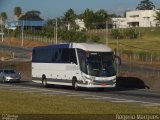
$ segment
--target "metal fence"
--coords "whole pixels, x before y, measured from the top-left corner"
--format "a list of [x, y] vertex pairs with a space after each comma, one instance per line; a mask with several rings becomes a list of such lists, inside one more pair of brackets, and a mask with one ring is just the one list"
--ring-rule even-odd
[[130, 52], [126, 51], [122, 51], [121, 50], [120, 55], [123, 60], [126, 60], [130, 62], [139, 62], [151, 64], [159, 64], [160, 66], [160, 51], [154, 52], [151, 51], [151, 52], [146, 51], [148, 52], [143, 51], [137, 52], [139, 53], [132, 51]]
[[[40, 42], [53, 43], [55, 43], [56, 39], [53, 37], [49, 37], [34, 35], [28, 34], [24, 34], [23, 37], [24, 40], [28, 40]], [[22, 39], [22, 35], [21, 34], [17, 34], [17, 36], [15, 37]]]

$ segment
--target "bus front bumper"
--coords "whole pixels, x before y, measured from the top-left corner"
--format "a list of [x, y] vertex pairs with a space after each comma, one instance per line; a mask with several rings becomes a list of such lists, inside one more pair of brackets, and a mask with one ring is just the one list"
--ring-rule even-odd
[[111, 88], [116, 87], [116, 82], [108, 83], [102, 83], [92, 82], [88, 83], [89, 82], [85, 83], [78, 83], [79, 88], [80, 87], [91, 88]]

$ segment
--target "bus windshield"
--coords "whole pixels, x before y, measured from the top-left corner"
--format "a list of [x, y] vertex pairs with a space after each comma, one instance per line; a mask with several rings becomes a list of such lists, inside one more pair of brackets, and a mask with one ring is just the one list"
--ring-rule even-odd
[[84, 50], [83, 52], [80, 53], [82, 54], [79, 54], [80, 67], [82, 71], [83, 72], [89, 75], [99, 77], [110, 77], [116, 75], [115, 64], [113, 56], [113, 52], [85, 52], [84, 54]]

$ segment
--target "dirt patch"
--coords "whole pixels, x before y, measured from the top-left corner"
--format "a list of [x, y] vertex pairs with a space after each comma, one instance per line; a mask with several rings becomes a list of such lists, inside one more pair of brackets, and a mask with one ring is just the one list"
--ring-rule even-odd
[[[5, 39], [4, 37], [4, 42], [1, 44], [5, 44], [15, 46], [22, 46], [22, 40], [14, 37], [6, 37]], [[24, 40], [23, 43], [23, 47], [30, 48], [31, 48], [35, 46], [44, 46], [49, 44], [50, 43], [39, 42], [28, 40]]]

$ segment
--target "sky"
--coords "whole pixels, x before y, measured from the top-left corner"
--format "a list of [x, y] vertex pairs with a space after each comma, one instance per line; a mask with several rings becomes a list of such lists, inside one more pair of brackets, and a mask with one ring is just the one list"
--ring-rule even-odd
[[[6, 12], [8, 16], [9, 19], [12, 20], [14, 19], [14, 14], [13, 12], [14, 8], [18, 6], [22, 8], [22, 12], [24, 13], [31, 10], [37, 10], [41, 12], [41, 15], [40, 15], [43, 19], [47, 19], [59, 17], [63, 16], [66, 11], [71, 8], [75, 11], [76, 15], [77, 14], [83, 13], [86, 8], [93, 9], [91, 10], [96, 11], [100, 9], [104, 9], [109, 13], [115, 13], [119, 15], [123, 15], [124, 11], [127, 10], [133, 10], [137, 7], [141, 0], [0, 0], [0, 13], [2, 12]], [[160, 0], [151, 0], [157, 8], [160, 8]]]

